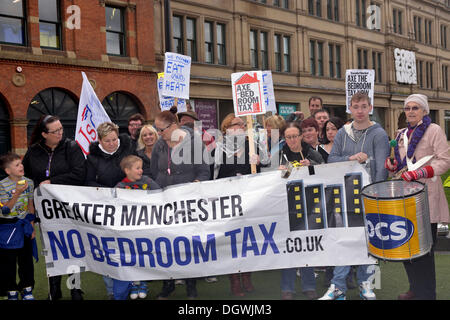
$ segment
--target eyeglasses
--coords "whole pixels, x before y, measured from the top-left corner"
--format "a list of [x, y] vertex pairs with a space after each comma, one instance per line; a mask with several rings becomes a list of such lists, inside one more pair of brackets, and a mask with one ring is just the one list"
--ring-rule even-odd
[[49, 131], [48, 133], [53, 134], [58, 134], [62, 133], [64, 129], [63, 128], [63, 127], [60, 128], [53, 131]]
[[418, 106], [414, 106], [412, 107], [404, 107], [404, 111], [407, 112], [413, 111], [415, 112], [419, 110], [419, 107]]
[[296, 139], [301, 136], [299, 135], [294, 135], [290, 136], [285, 136], [286, 141], [287, 140]]
[[170, 124], [166, 127], [162, 129], [156, 127], [154, 128], [158, 131], [156, 132], [161, 132], [162, 133], [163, 132], [170, 127], [173, 123]]

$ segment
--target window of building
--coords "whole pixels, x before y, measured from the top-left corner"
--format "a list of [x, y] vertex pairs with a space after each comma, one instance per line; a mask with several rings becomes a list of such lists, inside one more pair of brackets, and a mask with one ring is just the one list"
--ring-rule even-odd
[[402, 23], [403, 17], [403, 13], [401, 10], [394, 8], [393, 11], [393, 31], [394, 33], [403, 34], [403, 25], [402, 27], [403, 21]]
[[328, 45], [329, 69], [329, 74], [330, 78], [341, 78], [341, 47], [342, 46], [329, 43]]
[[367, 4], [366, 0], [355, 0], [355, 3], [356, 25], [361, 27], [365, 27], [366, 25], [366, 14]]
[[186, 54], [191, 57], [192, 61], [196, 61], [198, 60], [197, 56], [196, 33], [196, 23], [195, 19], [190, 18], [186, 18]]
[[275, 34], [274, 37], [274, 44], [275, 64], [275, 71], [281, 72], [282, 68], [282, 57], [281, 50], [282, 46], [281, 41], [281, 35]]
[[321, 0], [309, 0], [308, 3], [308, 13], [311, 15], [319, 17], [322, 17], [322, 4]]
[[431, 45], [432, 43], [432, 21], [428, 19], [426, 19], [424, 20], [425, 24], [425, 44], [427, 44]]
[[2, 0], [0, 3], [0, 43], [4, 43], [20, 45], [26, 45], [26, 18], [25, 12], [24, 1], [20, 0]]
[[416, 60], [416, 67], [417, 81], [420, 88], [423, 88], [423, 61], [421, 60]]
[[324, 65], [323, 46], [323, 42], [318, 41], [314, 40], [310, 40], [310, 66], [311, 74], [317, 76], [324, 76], [324, 68], [323, 63]]
[[447, 49], [447, 26], [443, 24], [442, 23], [440, 29], [441, 43], [441, 47], [445, 49]]
[[250, 32], [250, 49], [251, 67], [255, 69], [266, 70], [269, 68], [268, 51], [268, 33], [263, 31], [251, 29]]
[[204, 25], [204, 29], [205, 49], [205, 62], [208, 63], [214, 63], [214, 49], [213, 28], [213, 24], [214, 23], [205, 21]]
[[128, 118], [132, 115], [136, 113], [142, 113], [137, 102], [133, 97], [126, 93], [122, 92], [114, 92], [105, 97], [102, 103], [103, 107], [110, 118], [112, 122], [116, 123], [119, 127], [120, 133], [128, 133]]
[[418, 16], [414, 16], [413, 19], [414, 28], [415, 40], [419, 42], [422, 42], [422, 18]]
[[432, 89], [433, 87], [433, 63], [431, 62], [427, 62], [425, 63], [426, 81], [426, 88]]
[[368, 69], [368, 50], [364, 49], [357, 49], [357, 59], [358, 69]]
[[283, 72], [289, 72], [291, 71], [290, 60], [290, 55], [291, 57], [290, 50], [290, 37], [288, 36], [283, 36]]
[[372, 67], [375, 71], [375, 82], [380, 83], [382, 82], [382, 53], [378, 52], [372, 51]]
[[106, 38], [107, 54], [114, 55], [122, 56], [126, 55], [125, 34], [124, 20], [123, 9], [115, 7], [106, 6]]
[[442, 88], [447, 91], [448, 91], [449, 87], [448, 80], [448, 66], [446, 65], [442, 65]]
[[193, 61], [198, 61], [197, 50], [197, 40], [196, 19], [177, 15], [172, 16], [172, 35], [174, 48], [174, 52], [181, 54], [190, 56]]
[[76, 122], [78, 110], [78, 101], [71, 95], [67, 92], [58, 88], [48, 88], [38, 93], [30, 102], [27, 112], [28, 125], [27, 126], [27, 135], [29, 140], [33, 130], [41, 115], [48, 114], [54, 115], [59, 117], [64, 128], [64, 135], [68, 138], [74, 139], [76, 126]]
[[267, 40], [268, 42], [267, 33], [268, 32], [260, 32], [260, 43], [261, 63], [261, 69], [263, 70], [267, 70], [268, 68], [268, 45]]
[[[7, 107], [2, 98], [1, 96], [0, 99], [0, 154], [4, 154], [11, 150], [10, 145], [11, 138], [10, 133], [10, 123], [9, 121], [10, 119]], [[3, 175], [3, 172], [0, 168], [0, 179]]]
[[[205, 50], [205, 61], [206, 63], [226, 65], [226, 40], [225, 36], [226, 28], [225, 24], [215, 23], [216, 22], [205, 21], [204, 28]], [[213, 50], [216, 46], [216, 52]], [[217, 54], [217, 62], [215, 58]], [[214, 34], [214, 30], [217, 32]]]
[[339, 21], [339, 0], [327, 0], [327, 19], [337, 21]]
[[39, 18], [40, 40], [40, 46], [46, 48], [61, 49], [61, 19], [60, 14], [59, 1], [55, 0], [39, 0]]
[[216, 23], [217, 39], [217, 52], [218, 64], [225, 65], [226, 65], [226, 28], [225, 24]]
[[256, 69], [257, 67], [258, 69], [258, 40], [257, 36], [258, 32], [255, 30], [250, 30], [250, 53], [251, 67]]

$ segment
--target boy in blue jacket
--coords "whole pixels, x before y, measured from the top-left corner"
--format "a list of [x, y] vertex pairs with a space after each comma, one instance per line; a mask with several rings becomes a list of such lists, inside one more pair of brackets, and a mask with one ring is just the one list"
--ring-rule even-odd
[[[23, 176], [24, 174], [24, 168], [20, 156], [13, 153], [8, 153], [0, 157], [0, 165], [9, 176], [0, 181], [0, 202], [6, 207], [10, 209], [9, 212], [2, 210], [0, 217], [0, 292], [8, 291], [8, 300], [18, 300], [18, 289], [21, 293], [23, 300], [34, 300], [32, 293], [32, 289], [34, 285], [33, 247], [32, 242], [34, 235], [33, 225], [34, 217], [33, 194], [33, 181]], [[18, 264], [19, 278], [19, 284], [16, 283], [16, 264]]]

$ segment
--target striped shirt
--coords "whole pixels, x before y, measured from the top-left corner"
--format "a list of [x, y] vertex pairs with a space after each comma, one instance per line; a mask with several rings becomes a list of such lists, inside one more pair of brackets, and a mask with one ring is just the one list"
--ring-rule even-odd
[[[32, 180], [25, 177], [22, 178], [28, 182], [28, 187], [19, 197], [15, 205], [10, 209], [10, 213], [7, 215], [0, 215], [3, 218], [16, 218], [23, 219], [27, 215], [28, 211], [28, 205], [30, 201], [33, 201], [33, 195], [34, 185]], [[10, 200], [15, 192], [16, 182], [8, 177], [0, 181], [0, 201], [3, 205]]]

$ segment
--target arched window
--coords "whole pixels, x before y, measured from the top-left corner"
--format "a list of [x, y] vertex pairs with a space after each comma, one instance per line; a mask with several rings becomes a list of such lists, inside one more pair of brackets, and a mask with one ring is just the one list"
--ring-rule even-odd
[[78, 101], [73, 98], [70, 94], [62, 89], [56, 88], [48, 88], [38, 93], [31, 101], [27, 113], [27, 118], [29, 121], [27, 128], [27, 135], [29, 140], [33, 130], [41, 115], [45, 114], [45, 115], [49, 114], [59, 117], [64, 128], [64, 136], [69, 138], [74, 139], [76, 126], [76, 122], [78, 110]]
[[112, 121], [120, 127], [120, 133], [128, 133], [128, 118], [132, 115], [136, 113], [141, 113], [139, 106], [137, 102], [132, 96], [122, 92], [113, 92], [106, 97], [102, 102], [103, 107]]

